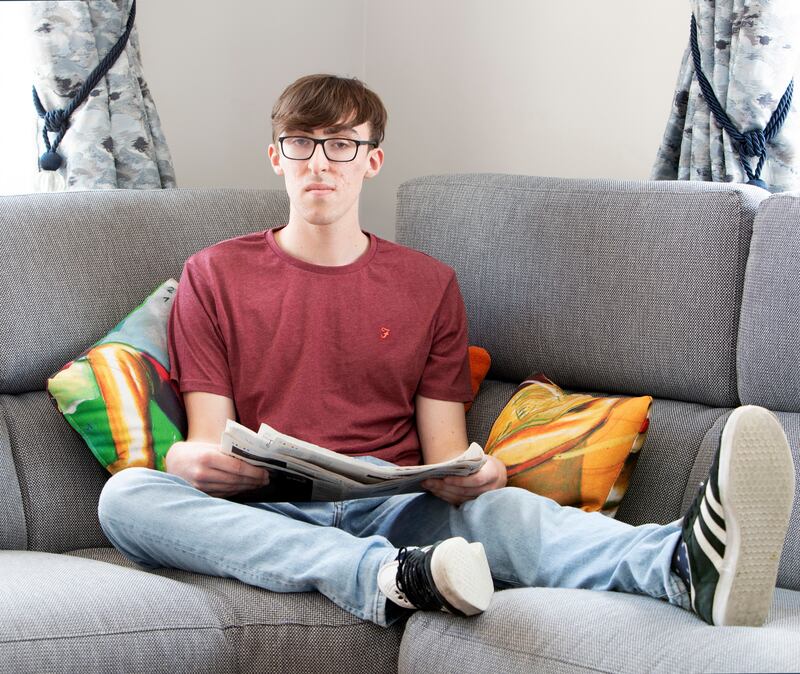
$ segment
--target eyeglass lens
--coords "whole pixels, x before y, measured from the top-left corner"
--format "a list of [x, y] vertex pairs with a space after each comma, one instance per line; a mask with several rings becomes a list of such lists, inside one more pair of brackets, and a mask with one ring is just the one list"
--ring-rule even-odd
[[[357, 153], [359, 145], [355, 141], [344, 138], [329, 138], [321, 142], [326, 157], [332, 161], [350, 161], [354, 159]], [[320, 139], [296, 136], [282, 138], [282, 146], [285, 156], [290, 159], [301, 160], [310, 159]]]

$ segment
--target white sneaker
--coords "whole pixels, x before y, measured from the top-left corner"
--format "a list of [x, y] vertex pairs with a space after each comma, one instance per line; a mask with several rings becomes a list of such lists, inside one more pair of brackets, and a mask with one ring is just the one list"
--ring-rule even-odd
[[423, 548], [402, 548], [396, 560], [383, 566], [378, 573], [378, 584], [381, 591], [394, 604], [408, 609], [441, 610], [457, 615], [470, 616], [483, 612], [489, 606], [494, 589], [493, 581], [482, 543], [468, 543], [464, 538], [454, 537]]

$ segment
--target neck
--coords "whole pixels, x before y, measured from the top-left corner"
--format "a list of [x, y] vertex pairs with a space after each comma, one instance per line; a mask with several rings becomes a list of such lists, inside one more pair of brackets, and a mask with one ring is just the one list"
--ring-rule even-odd
[[323, 266], [343, 266], [353, 263], [369, 249], [369, 237], [361, 230], [357, 220], [350, 222], [341, 221], [336, 223], [320, 225], [311, 224], [290, 214], [289, 224], [275, 233], [275, 240], [286, 253], [302, 261]]

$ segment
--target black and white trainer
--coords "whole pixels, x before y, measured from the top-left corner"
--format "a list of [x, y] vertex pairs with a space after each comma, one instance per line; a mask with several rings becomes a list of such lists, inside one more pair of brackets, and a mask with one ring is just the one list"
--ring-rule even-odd
[[760, 626], [765, 620], [771, 604], [781, 555], [793, 503], [795, 480], [794, 464], [787, 439], [779, 420], [766, 408], [748, 405], [738, 408], [730, 415], [721, 435], [719, 447], [706, 482], [701, 487], [683, 521], [682, 537], [675, 554], [676, 569], [689, 586], [692, 609], [707, 622], [714, 625], [739, 625]]
[[483, 612], [489, 606], [494, 590], [493, 581], [482, 543], [468, 543], [464, 538], [454, 537], [423, 548], [401, 548], [395, 560], [382, 566], [378, 574], [378, 586], [382, 593], [393, 603], [406, 609], [440, 610], [461, 616], [471, 616]]

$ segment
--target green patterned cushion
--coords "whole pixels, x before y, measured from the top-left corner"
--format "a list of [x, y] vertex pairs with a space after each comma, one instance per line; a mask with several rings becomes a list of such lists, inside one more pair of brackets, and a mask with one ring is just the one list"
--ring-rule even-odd
[[104, 337], [82, 354], [67, 364], [48, 380], [47, 388], [53, 402], [69, 423], [82, 437], [96, 458], [112, 473], [128, 467], [141, 466], [164, 470], [164, 456], [173, 443], [184, 439], [186, 432], [186, 418], [180, 395], [170, 380], [167, 347], [167, 321], [178, 283], [171, 279], [163, 284]]

